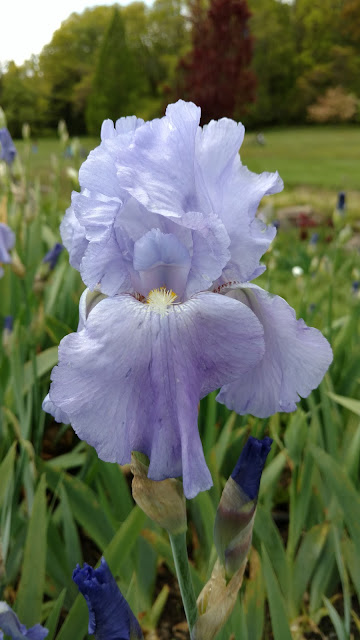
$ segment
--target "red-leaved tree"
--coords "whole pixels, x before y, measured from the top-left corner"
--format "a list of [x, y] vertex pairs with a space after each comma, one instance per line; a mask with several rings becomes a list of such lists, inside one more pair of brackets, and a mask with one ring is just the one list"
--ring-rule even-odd
[[195, 0], [192, 4], [192, 50], [180, 61], [178, 92], [179, 96], [193, 101], [202, 108], [202, 123], [225, 116], [230, 117], [241, 117], [246, 111], [246, 105], [255, 100], [256, 77], [250, 67], [253, 49], [253, 39], [249, 30], [250, 13], [246, 0], [211, 0], [209, 8], [204, 10], [202, 0]]

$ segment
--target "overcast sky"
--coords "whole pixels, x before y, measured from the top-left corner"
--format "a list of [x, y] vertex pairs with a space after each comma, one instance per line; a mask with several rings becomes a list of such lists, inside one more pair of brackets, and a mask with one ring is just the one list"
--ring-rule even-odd
[[[45, 44], [50, 42], [53, 32], [60, 27], [62, 21], [69, 17], [72, 12], [81, 13], [85, 8], [100, 5], [110, 5], [115, 4], [110, 0], [9, 0], [3, 3], [0, 20], [1, 24], [0, 45], [0, 64], [13, 59], [17, 64], [21, 64], [33, 54], [39, 54]], [[131, 0], [117, 0], [118, 4], [124, 5], [129, 4]], [[145, 0], [148, 5], [152, 4], [151, 0]]]

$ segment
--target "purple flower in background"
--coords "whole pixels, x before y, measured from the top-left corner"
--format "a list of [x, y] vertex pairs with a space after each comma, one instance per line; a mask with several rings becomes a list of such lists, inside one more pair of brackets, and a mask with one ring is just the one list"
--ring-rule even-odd
[[13, 247], [15, 243], [15, 235], [13, 231], [5, 224], [0, 222], [0, 278], [4, 272], [1, 266], [2, 263], [6, 264], [11, 263], [11, 257], [9, 252]]
[[104, 557], [98, 569], [94, 569], [86, 563], [82, 569], [78, 564], [73, 573], [73, 579], [86, 601], [89, 611], [89, 617], [88, 634], [94, 634], [97, 640], [141, 640], [143, 636], [138, 622], [124, 597], [121, 593]]
[[3, 325], [3, 329], [11, 333], [13, 330], [13, 316], [9, 315], [10, 316], [5, 316]]
[[5, 161], [8, 165], [12, 164], [15, 158], [17, 152], [14, 144], [10, 134], [7, 128], [3, 127], [4, 128], [0, 128], [0, 135], [1, 153], [0, 158]]
[[43, 263], [48, 263], [51, 271], [54, 269], [57, 263], [59, 257], [63, 249], [63, 245], [61, 243], [57, 243], [48, 251], [43, 259]]
[[6, 602], [2, 601], [0, 603], [0, 640], [4, 638], [3, 632], [13, 640], [43, 640], [49, 634], [48, 630], [41, 625], [37, 624], [29, 629], [27, 629], [25, 625], [20, 622], [17, 616]]
[[43, 407], [59, 420], [70, 422], [79, 436], [95, 447], [100, 458], [122, 464], [130, 462], [132, 449], [145, 453], [150, 458], [149, 477], [154, 480], [183, 476], [185, 496], [192, 497], [212, 485], [197, 427], [198, 401], [212, 390], [221, 388], [218, 400], [241, 414], [251, 413], [262, 418], [279, 411], [294, 411], [297, 402], [319, 384], [332, 359], [331, 348], [318, 330], [306, 327], [284, 300], [248, 283], [265, 270], [259, 261], [277, 232], [273, 225], [267, 226], [254, 216], [262, 196], [280, 191], [283, 185], [277, 173], [254, 174], [241, 164], [238, 151], [244, 137], [244, 126], [226, 118], [199, 128], [200, 109], [193, 104], [181, 101], [168, 107], [164, 118], [145, 123], [133, 116], [103, 123], [101, 145], [91, 152], [79, 172], [81, 193], [73, 193], [72, 202], [61, 225], [62, 240], [69, 252], [71, 264], [79, 270], [88, 288], [81, 297], [79, 331], [63, 338], [59, 350], [59, 365], [52, 371], [52, 385]]
[[346, 204], [346, 194], [344, 191], [340, 191], [338, 194], [338, 196], [336, 208], [339, 212], [343, 213], [345, 212]]

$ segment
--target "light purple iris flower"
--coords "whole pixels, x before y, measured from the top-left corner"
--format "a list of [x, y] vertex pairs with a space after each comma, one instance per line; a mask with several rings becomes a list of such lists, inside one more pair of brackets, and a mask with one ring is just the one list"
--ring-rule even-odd
[[10, 134], [7, 128], [3, 127], [4, 128], [0, 128], [0, 141], [1, 147], [0, 158], [5, 161], [8, 165], [12, 164], [15, 158], [17, 152], [14, 144]]
[[46, 628], [39, 624], [27, 629], [25, 625], [20, 622], [17, 616], [11, 608], [6, 602], [2, 601], [0, 603], [0, 640], [4, 638], [3, 632], [13, 640], [44, 640], [47, 636], [49, 632]]
[[4, 271], [1, 266], [2, 263], [5, 264], [11, 263], [11, 257], [9, 252], [13, 247], [15, 243], [15, 235], [13, 231], [5, 224], [0, 222], [0, 277], [3, 275]]
[[305, 397], [319, 384], [332, 359], [331, 348], [318, 330], [306, 327], [284, 300], [248, 283], [265, 270], [259, 261], [277, 232], [254, 217], [262, 196], [280, 191], [284, 185], [277, 173], [254, 174], [241, 164], [238, 152], [244, 136], [243, 126], [225, 118], [200, 128], [200, 109], [193, 104], [180, 101], [168, 107], [164, 118], [145, 123], [135, 117], [120, 118], [115, 125], [109, 120], [103, 122], [100, 146], [90, 153], [79, 172], [81, 193], [75, 193], [61, 226], [62, 240], [69, 252], [71, 264], [79, 270], [88, 288], [81, 297], [79, 331], [63, 338], [59, 350], [59, 365], [52, 371], [52, 385], [43, 407], [61, 421], [70, 422], [79, 436], [95, 447], [100, 459], [128, 464], [132, 449], [145, 453], [150, 458], [149, 477], [156, 480], [183, 475], [185, 495], [190, 498], [212, 486], [197, 427], [198, 402], [211, 391], [221, 388], [218, 400], [241, 414], [250, 413], [263, 418], [279, 411], [293, 411], [300, 396]]

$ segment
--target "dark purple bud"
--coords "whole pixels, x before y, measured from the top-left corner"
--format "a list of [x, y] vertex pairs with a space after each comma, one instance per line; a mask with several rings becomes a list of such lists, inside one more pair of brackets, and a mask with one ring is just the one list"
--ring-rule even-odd
[[353, 281], [352, 285], [352, 289], [353, 293], [357, 293], [359, 291], [360, 285], [360, 281], [358, 280], [354, 281]]
[[131, 610], [126, 600], [121, 593], [113, 576], [104, 558], [102, 557], [100, 567], [95, 569], [85, 563], [82, 569], [78, 564], [73, 573], [73, 579], [86, 601], [89, 611], [89, 618], [88, 633], [95, 635], [96, 640], [141, 640], [143, 636], [138, 622]]
[[338, 194], [337, 210], [339, 211], [343, 211], [345, 210], [346, 202], [346, 194], [344, 191], [340, 191]]
[[10, 134], [7, 128], [5, 127], [0, 129], [1, 159], [5, 161], [8, 165], [12, 164], [15, 158], [17, 152], [14, 144]]
[[231, 476], [240, 487], [250, 500], [257, 498], [261, 476], [265, 462], [271, 447], [272, 439], [268, 437], [260, 440], [250, 436], [240, 456]]
[[12, 332], [13, 328], [13, 316], [9, 315], [4, 318], [4, 322], [3, 326], [4, 330], [7, 330], [8, 332]]
[[214, 530], [214, 541], [219, 558], [228, 576], [233, 576], [243, 565], [250, 550], [257, 499], [262, 471], [273, 440], [267, 437], [260, 441], [250, 436], [232, 473], [224, 488], [216, 514]]
[[53, 248], [49, 250], [43, 259], [43, 263], [48, 263], [50, 267], [50, 271], [54, 269], [57, 263], [59, 257], [63, 249], [63, 245], [59, 243], [56, 243]]

